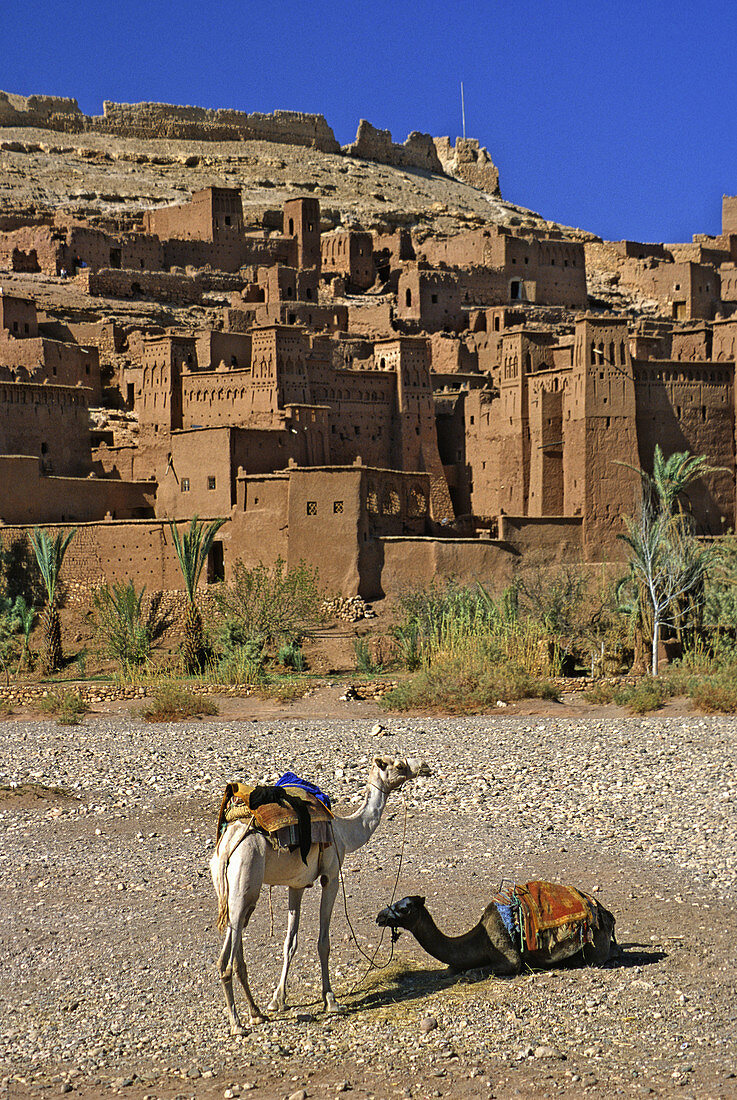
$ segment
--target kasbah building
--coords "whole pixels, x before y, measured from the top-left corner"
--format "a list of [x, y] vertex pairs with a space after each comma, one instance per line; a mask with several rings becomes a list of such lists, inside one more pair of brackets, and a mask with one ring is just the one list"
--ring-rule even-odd
[[[651, 470], [654, 448], [705, 455], [713, 468], [691, 495], [699, 533], [717, 537], [735, 526], [735, 359], [737, 340], [737, 197], [724, 196], [722, 234], [681, 244], [609, 243], [577, 231], [494, 223], [449, 234], [339, 224], [325, 230], [319, 200], [309, 193], [290, 198], [256, 227], [245, 223], [242, 189], [223, 185], [198, 190], [182, 203], [141, 210], [135, 225], [98, 224], [63, 214], [0, 215], [0, 528], [5, 545], [37, 524], [79, 527], [65, 564], [66, 575], [84, 584], [130, 579], [152, 591], [180, 587], [168, 522], [227, 517], [207, 564], [206, 583], [229, 578], [235, 561], [317, 565], [323, 585], [333, 592], [375, 599], [436, 576], [503, 584], [523, 562], [610, 562], [622, 558], [622, 516], [636, 510], [640, 468]], [[499, 195], [497, 171], [478, 142], [413, 135], [401, 146], [362, 121], [355, 145], [340, 150], [323, 118], [279, 112], [272, 116], [108, 103], [100, 119], [83, 116], [73, 100], [0, 95], [0, 128], [31, 126], [64, 135], [92, 129], [131, 136], [161, 132], [170, 138], [269, 140], [458, 179], [491, 195]], [[131, 301], [176, 305], [184, 322], [173, 328], [124, 318]], [[75, 292], [77, 305], [54, 306], [54, 288]], [[43, 309], [33, 293], [44, 285]]]

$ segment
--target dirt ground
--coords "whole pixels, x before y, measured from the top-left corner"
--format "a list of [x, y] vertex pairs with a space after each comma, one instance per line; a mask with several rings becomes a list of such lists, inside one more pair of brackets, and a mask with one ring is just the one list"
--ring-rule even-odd
[[[2, 723], [0, 944], [6, 1001], [0, 1012], [3, 1062], [0, 1096], [55, 1095], [206, 1099], [236, 1095], [277, 1098], [348, 1094], [363, 1098], [604, 1096], [730, 1097], [737, 1095], [734, 1022], [737, 1004], [733, 947], [737, 924], [725, 884], [735, 865], [733, 754], [737, 722], [689, 716], [683, 706], [658, 719], [629, 719], [617, 708], [589, 708], [576, 694], [557, 704], [518, 704], [503, 714], [469, 720], [388, 716], [374, 701], [341, 700], [345, 678], [285, 707], [265, 700], [222, 698], [219, 718], [183, 725], [141, 727], [130, 704], [113, 703], [72, 731], [30, 719]], [[317, 899], [307, 894], [289, 1011], [240, 1040], [230, 1039], [214, 967], [219, 941], [206, 862], [221, 780], [293, 763], [344, 798], [359, 789], [368, 753], [420, 750], [433, 767], [434, 777], [408, 790], [406, 838], [401, 796], [389, 805], [379, 832], [346, 866], [346, 916], [340, 896], [333, 921], [332, 975], [346, 1014], [327, 1018], [321, 1011], [315, 951]], [[562, 969], [506, 979], [451, 974], [403, 933], [389, 968], [371, 973], [353, 990], [367, 969], [352, 937], [370, 955], [379, 939], [374, 916], [392, 895], [399, 852], [403, 860], [397, 896], [422, 892], [439, 926], [456, 934], [473, 925], [502, 873], [570, 882], [595, 892], [616, 914], [622, 958], [603, 969]], [[273, 934], [266, 891], [248, 931], [247, 960], [261, 1007], [278, 975], [284, 920], [284, 892], [275, 889]], [[377, 959], [389, 959], [386, 936]]]

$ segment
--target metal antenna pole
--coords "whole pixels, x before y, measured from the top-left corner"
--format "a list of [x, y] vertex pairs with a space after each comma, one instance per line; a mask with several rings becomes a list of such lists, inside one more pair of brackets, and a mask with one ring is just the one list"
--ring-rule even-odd
[[465, 141], [466, 135], [465, 110], [464, 95], [464, 88], [462, 80], [461, 82], [461, 95], [462, 117], [462, 123], [463, 137]]

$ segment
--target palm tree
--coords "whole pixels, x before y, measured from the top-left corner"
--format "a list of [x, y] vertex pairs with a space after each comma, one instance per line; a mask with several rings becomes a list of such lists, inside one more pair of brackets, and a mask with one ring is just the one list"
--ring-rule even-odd
[[184, 624], [184, 644], [182, 654], [182, 661], [186, 673], [193, 673], [200, 669], [204, 659], [205, 651], [202, 618], [196, 602], [196, 592], [202, 569], [207, 559], [216, 534], [225, 522], [225, 518], [215, 520], [206, 526], [195, 516], [191, 521], [189, 529], [181, 537], [174, 521], [169, 523], [175, 550], [183, 576], [187, 599], [187, 607]]
[[677, 452], [666, 458], [656, 444], [652, 475], [640, 470], [643, 490], [641, 507], [638, 518], [624, 517], [626, 533], [619, 536], [629, 548], [629, 575], [627, 582], [630, 592], [635, 592], [640, 604], [639, 623], [651, 625], [651, 669], [653, 676], [658, 674], [658, 650], [662, 626], [669, 625], [679, 630], [697, 620], [703, 608], [707, 572], [714, 559], [714, 549], [700, 545], [694, 537], [691, 517], [682, 508], [679, 498], [692, 483], [707, 473], [716, 472], [719, 468], [709, 466], [704, 456], [694, 456], [687, 452]]
[[687, 452], [675, 452], [666, 459], [659, 445], [656, 444], [653, 457], [653, 474], [649, 475], [642, 471], [643, 487], [655, 504], [659, 503], [661, 511], [669, 515], [673, 515], [679, 502], [679, 498], [693, 482], [710, 473], [722, 472], [724, 468], [710, 466], [705, 456], [695, 456]]
[[61, 638], [61, 626], [57, 602], [57, 587], [62, 564], [67, 549], [77, 530], [73, 528], [66, 534], [60, 531], [53, 539], [43, 530], [35, 527], [30, 539], [47, 593], [47, 603], [43, 616], [43, 624], [44, 636], [41, 662], [43, 670], [48, 673], [56, 672], [61, 666], [63, 658]]

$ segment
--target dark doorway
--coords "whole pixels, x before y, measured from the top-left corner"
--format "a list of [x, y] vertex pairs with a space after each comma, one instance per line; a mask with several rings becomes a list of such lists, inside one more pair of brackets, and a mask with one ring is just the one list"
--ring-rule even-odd
[[110, 253], [110, 268], [120, 269], [122, 262], [122, 253], [120, 248], [111, 248]]
[[222, 540], [216, 540], [213, 543], [208, 556], [207, 569], [207, 583], [210, 584], [219, 582], [225, 580], [224, 563], [224, 549]]

